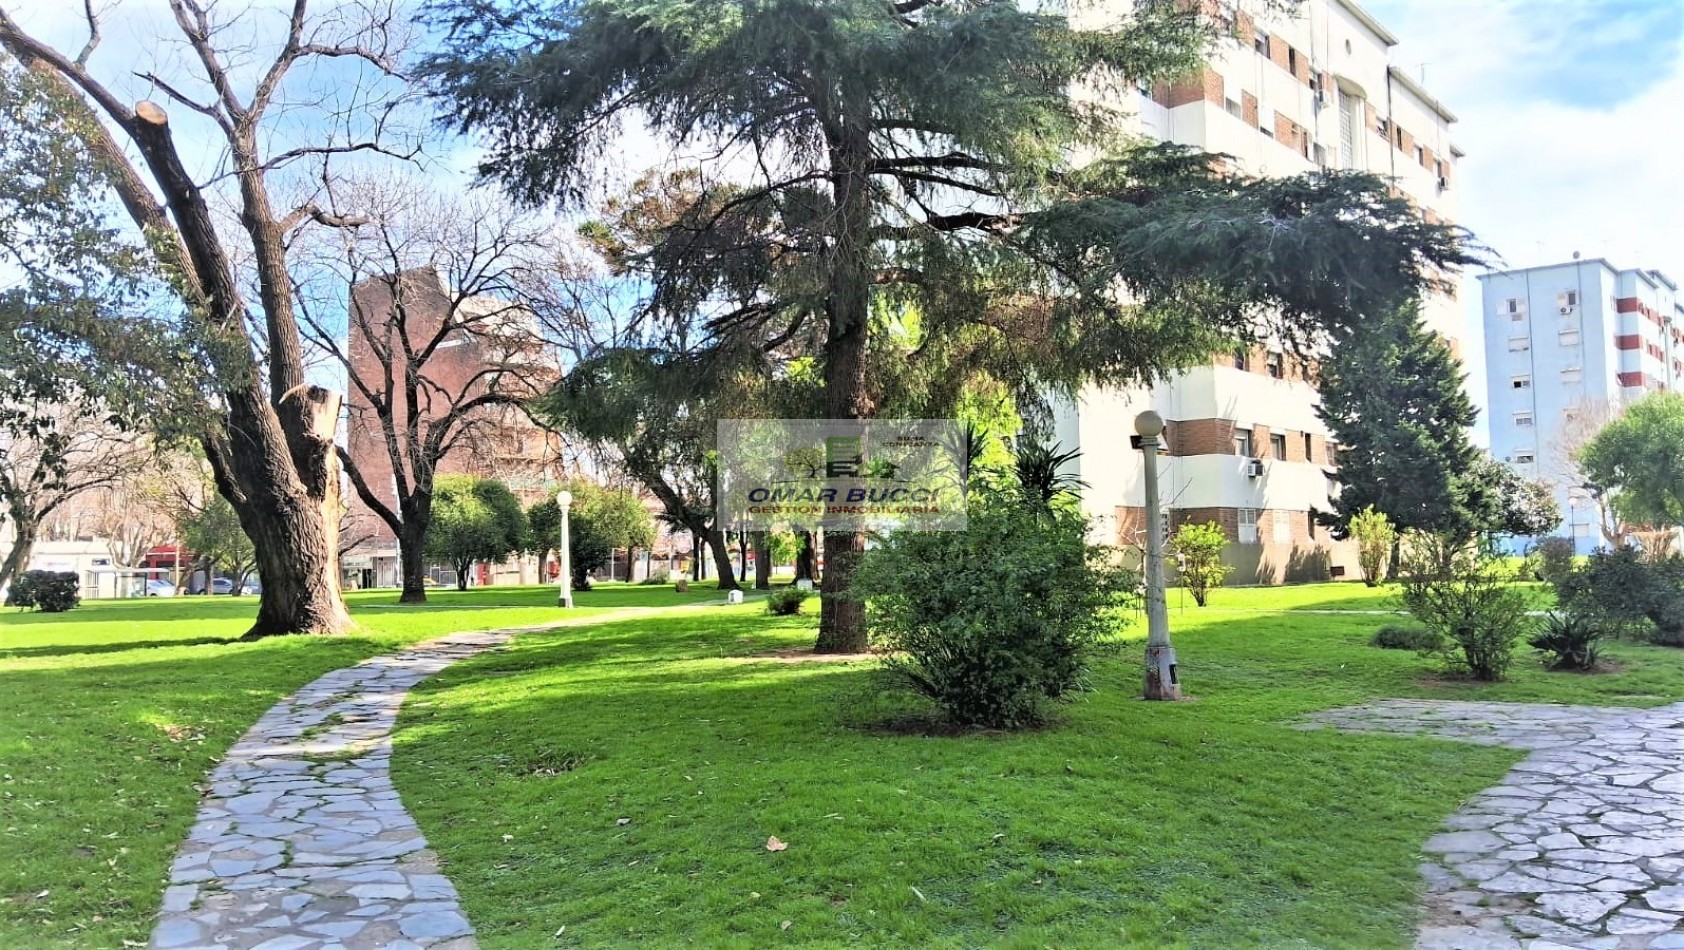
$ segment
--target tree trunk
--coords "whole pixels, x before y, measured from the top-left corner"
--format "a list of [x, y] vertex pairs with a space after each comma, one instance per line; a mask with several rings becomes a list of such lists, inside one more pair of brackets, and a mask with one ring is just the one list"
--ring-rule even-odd
[[[855, 92], [844, 91], [842, 121], [830, 132], [829, 152], [836, 206], [836, 238], [829, 269], [827, 310], [828, 332], [824, 356], [825, 401], [827, 414], [834, 419], [867, 419], [872, 415], [866, 364], [872, 279], [870, 255], [872, 221], [867, 166], [871, 153], [866, 127], [860, 120], [869, 113]], [[868, 649], [864, 604], [848, 596], [858, 556], [864, 550], [865, 535], [862, 531], [826, 530], [824, 539], [825, 573], [816, 653], [859, 653]]]
[[736, 573], [730, 561], [730, 551], [724, 530], [716, 526], [706, 530], [706, 537], [709, 548], [712, 552], [714, 563], [719, 580], [719, 590], [725, 592], [742, 589], [736, 578]]
[[698, 582], [703, 579], [703, 544], [702, 537], [695, 529], [691, 529], [691, 542], [692, 546], [691, 559], [691, 579]]
[[[257, 618], [244, 640], [294, 633], [342, 633], [353, 627], [341, 594], [337, 538], [339, 511], [337, 460], [332, 446], [340, 402], [336, 395], [314, 386], [288, 396], [291, 401], [307, 403], [313, 419], [311, 437], [300, 439], [298, 455], [289, 450], [276, 413], [263, 401], [253, 385], [229, 395], [228, 439], [205, 439], [219, 491], [230, 501], [255, 549], [258, 572], [264, 581]], [[275, 447], [273, 453], [230, 450], [230, 446], [266, 442]], [[309, 477], [301, 480], [294, 472], [301, 458], [312, 466], [303, 469]]]
[[758, 590], [770, 590], [772, 569], [770, 550], [770, 537], [768, 532], [763, 530], [752, 533], [751, 538], [755, 559], [755, 574], [754, 587]]
[[426, 560], [424, 554], [424, 538], [427, 526], [405, 521], [398, 535], [401, 587], [399, 604], [426, 604]]
[[799, 544], [795, 564], [795, 580], [817, 581], [815, 557], [816, 540], [813, 531], [802, 531], [798, 533]]
[[469, 573], [474, 565], [472, 561], [463, 562], [459, 561], [455, 564], [457, 579], [457, 590], [465, 592], [468, 588]]
[[5, 588], [15, 577], [24, 572], [29, 560], [38, 535], [39, 527], [34, 516], [14, 507], [12, 516], [15, 532], [14, 544], [6, 554], [4, 561], [0, 561], [0, 588]]

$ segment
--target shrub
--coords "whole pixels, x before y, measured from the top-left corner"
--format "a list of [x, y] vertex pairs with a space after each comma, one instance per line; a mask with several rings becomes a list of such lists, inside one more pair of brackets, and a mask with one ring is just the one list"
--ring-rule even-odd
[[1611, 551], [1597, 551], [1578, 567], [1558, 579], [1554, 585], [1561, 610], [1587, 617], [1606, 633], [1647, 636], [1659, 645], [1684, 646], [1684, 557], [1675, 554], [1649, 562], [1638, 549], [1627, 547]]
[[863, 556], [853, 585], [856, 595], [871, 598], [869, 620], [873, 644], [885, 652], [884, 668], [894, 686], [927, 696], [954, 724], [1016, 729], [1043, 721], [1048, 704], [1084, 687], [1088, 660], [1099, 641], [1121, 621], [1108, 611], [1132, 585], [1130, 575], [1114, 566], [1113, 551], [1086, 545], [1086, 520], [1067, 506], [1043, 507], [1037, 500], [973, 494], [967, 530], [954, 532], [897, 532]]
[[1399, 625], [1386, 625], [1377, 630], [1372, 641], [1375, 646], [1386, 649], [1410, 650], [1427, 653], [1436, 651], [1442, 643], [1442, 638], [1435, 631], [1423, 627]]
[[1417, 533], [1411, 536], [1403, 573], [1403, 601], [1407, 610], [1420, 622], [1442, 639], [1430, 652], [1441, 657], [1452, 670], [1463, 671], [1481, 681], [1502, 680], [1510, 664], [1517, 641], [1535, 626], [1527, 614], [1527, 599], [1513, 584], [1513, 573], [1491, 552], [1474, 548], [1442, 536]]
[[78, 573], [34, 570], [16, 576], [7, 594], [6, 605], [24, 608], [35, 608], [44, 613], [66, 612], [80, 605], [80, 579]]
[[1183, 524], [1169, 542], [1169, 552], [1179, 559], [1179, 576], [1181, 584], [1190, 592], [1199, 607], [1206, 606], [1209, 589], [1220, 586], [1231, 568], [1220, 560], [1227, 539], [1220, 525], [1214, 521], [1202, 524]]
[[1587, 671], [1595, 668], [1599, 657], [1600, 645], [1604, 632], [1593, 617], [1566, 612], [1549, 615], [1540, 630], [1529, 638], [1528, 643], [1544, 657], [1545, 663], [1550, 669]]
[[1538, 579], [1553, 586], [1557, 584], [1573, 570], [1576, 551], [1574, 543], [1571, 539], [1560, 537], [1549, 537], [1540, 541], [1532, 552], [1536, 558], [1536, 574]]
[[1359, 566], [1363, 573], [1363, 579], [1366, 586], [1375, 587], [1383, 582], [1393, 547], [1397, 539], [1397, 531], [1386, 515], [1370, 505], [1351, 517], [1348, 527], [1349, 534], [1358, 542]]
[[780, 616], [792, 616], [801, 614], [803, 604], [811, 595], [810, 591], [804, 590], [792, 586], [778, 589], [770, 594], [766, 602], [767, 613]]

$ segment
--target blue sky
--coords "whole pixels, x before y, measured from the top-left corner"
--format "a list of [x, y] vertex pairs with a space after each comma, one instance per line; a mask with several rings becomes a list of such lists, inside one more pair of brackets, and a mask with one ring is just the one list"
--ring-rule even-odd
[[[1373, 0], [1365, 6], [1401, 40], [1392, 62], [1417, 77], [1460, 118], [1452, 137], [1467, 153], [1460, 170], [1458, 219], [1514, 268], [1568, 260], [1574, 252], [1608, 259], [1617, 266], [1652, 268], [1684, 280], [1684, 0]], [[1470, 277], [1463, 282], [1470, 345], [1464, 349], [1476, 402], [1486, 403], [1478, 282]]]

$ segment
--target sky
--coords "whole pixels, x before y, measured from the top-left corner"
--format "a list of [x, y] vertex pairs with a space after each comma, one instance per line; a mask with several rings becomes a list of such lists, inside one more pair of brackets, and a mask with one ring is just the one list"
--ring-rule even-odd
[[[1452, 137], [1466, 153], [1458, 173], [1461, 223], [1492, 249], [1503, 266], [1520, 267], [1568, 259], [1576, 251], [1587, 257], [1606, 257], [1618, 266], [1654, 268], [1684, 280], [1684, 0], [1367, 0], [1366, 7], [1400, 39], [1391, 61], [1418, 79], [1459, 118]], [[120, 76], [124, 98], [140, 98], [147, 89], [129, 73], [152, 68], [169, 75], [180, 63], [181, 50], [157, 39], [174, 31], [164, 0], [105, 0], [113, 9], [104, 45], [93, 63], [103, 74]], [[81, 42], [80, 3], [73, 0], [0, 0], [29, 28], [72, 48]], [[475, 151], [469, 142], [440, 142], [429, 170], [443, 189], [463, 188]], [[1478, 284], [1470, 275], [1462, 297], [1467, 306], [1471, 388], [1483, 403]], [[239, 31], [261, 40], [284, 25], [281, 0], [255, 0]], [[636, 141], [630, 151], [642, 161], [659, 155], [651, 141]], [[202, 162], [215, 162], [207, 147]]]
[[[1401, 41], [1392, 51], [1392, 64], [1418, 79], [1459, 118], [1452, 138], [1466, 153], [1459, 166], [1460, 221], [1499, 256], [1499, 267], [1526, 267], [1569, 260], [1576, 251], [1586, 258], [1605, 257], [1617, 267], [1655, 269], [1684, 281], [1684, 0], [1369, 0], [1364, 6]], [[1478, 405], [1486, 404], [1479, 285], [1470, 274], [1460, 297], [1467, 305], [1469, 385]]]

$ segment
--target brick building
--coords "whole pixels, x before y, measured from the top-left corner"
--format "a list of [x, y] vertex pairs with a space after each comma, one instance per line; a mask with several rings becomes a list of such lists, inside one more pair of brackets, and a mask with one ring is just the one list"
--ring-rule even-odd
[[[532, 313], [502, 300], [458, 292], [432, 267], [363, 280], [352, 289], [347, 349], [346, 450], [367, 486], [383, 503], [394, 505], [398, 487], [393, 452], [407, 478], [414, 471], [415, 447], [438, 435], [446, 449], [437, 466], [437, 474], [466, 474], [501, 479], [527, 504], [543, 498], [547, 488], [569, 472], [561, 438], [535, 424], [518, 406], [485, 403], [488, 394], [535, 395], [558, 379], [557, 362], [542, 342]], [[391, 530], [348, 485], [344, 567], [348, 586], [396, 586], [399, 582], [397, 539]], [[507, 564], [484, 567], [476, 583], [528, 583], [540, 580], [537, 563], [521, 558]], [[409, 408], [408, 387], [401, 383], [410, 364], [418, 376], [415, 432], [405, 432]], [[377, 406], [390, 401], [394, 448]]]
[[[1313, 369], [1274, 347], [1224, 355], [1156, 387], [1124, 390], [1090, 388], [1056, 412], [1054, 435], [1064, 447], [1080, 448], [1079, 474], [1090, 486], [1083, 499], [1100, 541], [1132, 547], [1142, 543], [1142, 459], [1129, 443], [1135, 414], [1151, 407], [1169, 421], [1168, 451], [1159, 468], [1171, 529], [1182, 523], [1216, 521], [1229, 533], [1228, 559], [1240, 584], [1359, 575], [1353, 544], [1335, 541], [1313, 521], [1313, 512], [1329, 510], [1336, 450], [1317, 414]], [[1386, 177], [1433, 223], [1454, 219], [1459, 151], [1450, 139], [1454, 116], [1388, 59], [1396, 39], [1360, 6], [1347, 0], [1308, 0], [1289, 13], [1257, 3], [1206, 2], [1201, 6], [1227, 33], [1198, 75], [1137, 93], [1129, 104], [1144, 135], [1229, 155], [1242, 170], [1254, 174], [1297, 174], [1325, 168], [1366, 170]], [[1422, 302], [1424, 319], [1458, 353], [1464, 320], [1453, 297], [1434, 294]]]

